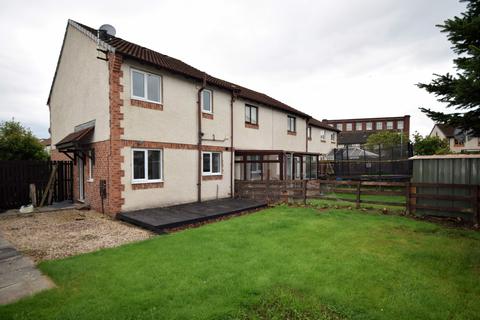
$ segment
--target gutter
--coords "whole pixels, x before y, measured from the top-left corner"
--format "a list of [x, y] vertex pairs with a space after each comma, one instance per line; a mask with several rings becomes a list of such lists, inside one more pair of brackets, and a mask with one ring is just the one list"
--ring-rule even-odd
[[197, 96], [197, 110], [198, 132], [198, 141], [197, 145], [198, 151], [198, 155], [197, 188], [197, 201], [200, 202], [202, 201], [202, 139], [203, 135], [202, 128], [202, 120], [201, 99], [201, 95], [206, 86], [206, 73], [204, 73], [203, 78], [202, 84], [198, 91]]

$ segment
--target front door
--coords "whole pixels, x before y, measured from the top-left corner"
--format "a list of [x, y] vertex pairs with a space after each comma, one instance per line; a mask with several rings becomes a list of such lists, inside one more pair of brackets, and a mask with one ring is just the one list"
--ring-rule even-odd
[[79, 180], [78, 178], [79, 184], [79, 201], [84, 201], [85, 197], [84, 192], [84, 163], [83, 158], [79, 157], [78, 158], [77, 164], [78, 168], [78, 174]]

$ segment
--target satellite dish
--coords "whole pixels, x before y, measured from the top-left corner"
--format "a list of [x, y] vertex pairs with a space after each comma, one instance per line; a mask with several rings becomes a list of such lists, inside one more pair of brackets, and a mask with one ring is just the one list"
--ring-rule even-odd
[[115, 36], [116, 32], [115, 28], [112, 25], [108, 24], [102, 24], [104, 25], [100, 26], [99, 30], [101, 33], [105, 33], [110, 36]]

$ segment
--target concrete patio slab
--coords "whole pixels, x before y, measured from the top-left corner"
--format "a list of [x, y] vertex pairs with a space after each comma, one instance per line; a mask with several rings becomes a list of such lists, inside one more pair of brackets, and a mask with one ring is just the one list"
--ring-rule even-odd
[[4, 239], [0, 236], [0, 304], [6, 304], [11, 303], [17, 300], [55, 286], [53, 282], [36, 268], [32, 260], [24, 256], [13, 247], [9, 242]]

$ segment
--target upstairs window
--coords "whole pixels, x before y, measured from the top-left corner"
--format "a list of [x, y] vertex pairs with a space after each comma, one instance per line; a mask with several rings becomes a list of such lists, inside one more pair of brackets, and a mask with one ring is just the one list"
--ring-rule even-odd
[[201, 99], [201, 101], [202, 111], [206, 113], [213, 113], [213, 93], [211, 90], [206, 89], [202, 90]]
[[258, 124], [258, 108], [254, 106], [249, 105], [245, 105], [245, 123], [256, 125]]
[[362, 129], [362, 123], [361, 122], [357, 122], [356, 125], [356, 131], [361, 131]]
[[202, 163], [203, 163], [202, 167], [202, 171], [203, 175], [220, 175], [221, 173], [221, 153], [219, 152], [203, 152], [202, 155]]
[[307, 137], [308, 139], [312, 139], [312, 128], [310, 125], [307, 129]]
[[383, 122], [376, 122], [376, 130], [383, 130]]
[[343, 126], [342, 123], [338, 123], [337, 122], [336, 127], [338, 130], [343, 130]]
[[400, 120], [401, 121], [397, 121], [397, 129], [402, 130], [404, 129], [404, 121]]
[[331, 133], [331, 140], [333, 143], [336, 139], [336, 133]]
[[386, 129], [388, 130], [392, 130], [393, 128], [393, 121], [387, 121], [386, 124]]
[[139, 183], [158, 182], [162, 180], [162, 150], [144, 149], [133, 149], [132, 152], [133, 163], [132, 168], [133, 168], [132, 181], [134, 183]]
[[366, 130], [372, 130], [373, 128], [373, 123], [371, 122], [367, 122], [366, 125]]
[[296, 118], [293, 116], [288, 116], [288, 131], [292, 132], [296, 132]]
[[352, 123], [347, 123], [346, 126], [346, 131], [352, 131]]
[[156, 103], [161, 103], [161, 76], [155, 75], [141, 71], [136, 70], [132, 70], [131, 75], [131, 79], [132, 85], [131, 92], [132, 98]]
[[320, 133], [320, 139], [324, 141], [325, 139], [325, 130], [321, 130]]

